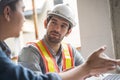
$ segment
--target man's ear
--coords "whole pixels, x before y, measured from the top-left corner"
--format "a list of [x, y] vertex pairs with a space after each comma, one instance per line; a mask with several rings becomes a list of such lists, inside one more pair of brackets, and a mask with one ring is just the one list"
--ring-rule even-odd
[[65, 36], [67, 36], [72, 32], [72, 28], [70, 29], [69, 29]]
[[3, 13], [6, 20], [9, 21], [10, 21], [10, 14], [11, 10], [9, 6], [6, 6], [4, 9]]
[[46, 30], [47, 27], [47, 23], [48, 25], [47, 20], [46, 18], [44, 21], [44, 27]]

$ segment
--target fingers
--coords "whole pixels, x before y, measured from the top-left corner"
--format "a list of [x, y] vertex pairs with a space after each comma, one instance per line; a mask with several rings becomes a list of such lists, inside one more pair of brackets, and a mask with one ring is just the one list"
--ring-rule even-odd
[[101, 54], [105, 51], [106, 47], [107, 46], [104, 46], [95, 51], [88, 57], [88, 61], [93, 60], [95, 60], [95, 57], [97, 60], [100, 56], [100, 54]]
[[117, 63], [120, 67], [120, 59], [117, 59]]
[[[97, 74], [101, 73], [99, 74], [104, 73], [108, 71], [113, 70], [116, 68], [117, 64], [119, 64], [120, 66], [120, 60], [117, 61], [113, 59], [110, 59], [107, 55], [103, 54], [104, 51], [105, 51], [106, 47], [107, 46], [104, 46], [100, 48], [93, 53], [89, 58], [87, 62], [87, 63], [89, 67], [89, 68], [93, 69], [91, 71], [92, 74]], [[104, 55], [100, 56], [100, 54], [102, 54]], [[103, 57], [102, 58], [102, 56], [103, 56]]]
[[94, 61], [96, 59], [103, 58], [99, 55], [101, 54], [105, 51], [106, 47], [107, 46], [104, 46], [102, 47], [97, 50], [92, 53], [94, 54], [92, 54], [88, 57], [88, 61]]
[[100, 48], [94, 52], [95, 54], [99, 56], [99, 55], [105, 51], [106, 47], [107, 46], [104, 46]]

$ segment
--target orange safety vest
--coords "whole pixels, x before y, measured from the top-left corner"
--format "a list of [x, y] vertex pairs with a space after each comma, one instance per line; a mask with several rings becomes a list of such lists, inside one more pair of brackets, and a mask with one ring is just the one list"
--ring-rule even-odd
[[[43, 42], [41, 39], [40, 41], [34, 42], [31, 43], [34, 44], [38, 49], [43, 59], [46, 69], [46, 73], [49, 72], [60, 72], [57, 64], [55, 60], [51, 54], [49, 50]], [[72, 50], [69, 44], [62, 43], [63, 50], [62, 53], [62, 65], [63, 71], [74, 67], [74, 62], [73, 57]]]

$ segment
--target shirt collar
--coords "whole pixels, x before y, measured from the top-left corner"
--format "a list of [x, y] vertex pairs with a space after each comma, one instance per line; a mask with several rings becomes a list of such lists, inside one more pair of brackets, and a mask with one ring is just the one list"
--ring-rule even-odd
[[11, 52], [11, 50], [10, 49], [4, 41], [0, 41], [0, 48], [1, 48], [3, 52], [5, 52], [8, 57], [10, 58]]
[[62, 54], [62, 46], [60, 44], [60, 47], [56, 55], [54, 55], [54, 52], [52, 48], [50, 47], [45, 38], [45, 35], [43, 39], [42, 39], [44, 43], [48, 48], [53, 56], [58, 56]]

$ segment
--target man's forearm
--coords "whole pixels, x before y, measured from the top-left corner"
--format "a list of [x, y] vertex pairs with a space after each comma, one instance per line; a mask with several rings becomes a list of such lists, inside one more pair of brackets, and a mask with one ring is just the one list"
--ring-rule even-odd
[[59, 73], [60, 77], [61, 75], [62, 80], [83, 80], [90, 76], [90, 71], [88, 67], [87, 68], [86, 64], [82, 64], [81, 66], [75, 67], [75, 68], [62, 73]]

